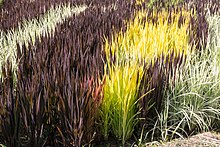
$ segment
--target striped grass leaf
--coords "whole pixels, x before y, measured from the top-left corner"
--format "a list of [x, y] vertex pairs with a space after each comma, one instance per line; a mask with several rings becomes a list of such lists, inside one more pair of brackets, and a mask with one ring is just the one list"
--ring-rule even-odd
[[[218, 41], [220, 36], [219, 29], [219, 17], [215, 15], [208, 14], [206, 19], [209, 23], [209, 33], [207, 40], [207, 44], [204, 49], [198, 51], [194, 50], [191, 54], [187, 56], [187, 61], [184, 67], [180, 69], [176, 80], [175, 85], [170, 84], [168, 91], [165, 91], [165, 98], [163, 104], [163, 110], [160, 114], [159, 112], [157, 121], [153, 121], [152, 127], [153, 125], [155, 129], [152, 130], [151, 138], [154, 139], [157, 137], [164, 140], [168, 140], [177, 137], [181, 137], [186, 136], [200, 132], [207, 131], [211, 129], [216, 129], [216, 126], [219, 126], [220, 110], [219, 103], [220, 105], [220, 96], [219, 89], [220, 85], [219, 72], [219, 46]], [[159, 131], [158, 135], [152, 132], [156, 132], [157, 127]], [[164, 133], [167, 136], [163, 136]], [[168, 131], [171, 133], [166, 133]], [[158, 125], [163, 124], [165, 125]]]

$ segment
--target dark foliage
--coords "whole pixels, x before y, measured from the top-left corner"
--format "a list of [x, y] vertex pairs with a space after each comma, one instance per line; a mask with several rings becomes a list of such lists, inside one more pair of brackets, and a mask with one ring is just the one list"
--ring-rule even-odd
[[207, 21], [206, 18], [207, 13], [214, 14], [219, 14], [220, 2], [219, 0], [195, 0], [187, 3], [192, 5], [187, 6], [189, 7], [189, 8], [194, 10], [195, 13], [196, 11], [196, 15], [191, 17], [190, 25], [189, 27], [190, 39], [190, 43], [191, 43], [195, 44], [197, 49], [200, 50], [205, 47], [207, 43], [208, 31], [209, 26]]
[[109, 1], [105, 0], [101, 2], [99, 2], [96, 0], [15, 0], [17, 1], [11, 0], [5, 0], [0, 8], [0, 30], [4, 31], [5, 32], [10, 29], [15, 28], [21, 23], [25, 20], [30, 20], [34, 18], [38, 19], [38, 18], [44, 14], [50, 9], [59, 5], [64, 4], [68, 4], [68, 3], [73, 6], [79, 6], [83, 4], [85, 4], [88, 6], [94, 6], [98, 5], [103, 6], [112, 4], [113, 1]]
[[51, 8], [62, 3], [62, 0], [36, 0], [32, 1], [28, 0], [16, 0], [18, 1], [10, 0], [6, 0], [1, 8], [0, 19], [0, 29], [5, 32], [10, 29], [15, 28], [17, 27], [19, 23], [23, 22], [24, 20], [28, 20], [36, 17], [37, 18], [45, 13]]
[[[139, 92], [139, 96], [143, 95], [149, 91], [151, 91], [150, 93], [141, 99], [140, 103], [141, 111], [140, 116], [141, 118], [145, 118], [146, 120], [151, 119], [155, 119], [157, 115], [157, 112], [161, 112], [163, 107], [162, 105], [164, 90], [166, 90], [169, 80], [173, 81], [173, 85], [175, 83], [176, 75], [179, 68], [181, 68], [185, 62], [185, 58], [183, 54], [180, 55], [176, 57], [172, 54], [168, 56], [155, 59], [154, 64], [150, 64], [150, 66], [146, 66], [145, 69], [144, 74], [141, 81]], [[143, 124], [144, 122], [140, 123]]]
[[[58, 146], [79, 146], [88, 144], [92, 141], [97, 133], [95, 125], [95, 121], [98, 114], [97, 110], [102, 99], [102, 89], [103, 83], [99, 81], [102, 79], [105, 58], [103, 48], [104, 36], [110, 38], [115, 32], [125, 28], [125, 20], [131, 17], [135, 9], [133, 3], [118, 1], [112, 1], [110, 5], [106, 2], [92, 6], [84, 12], [65, 21], [62, 25], [58, 25], [56, 29], [53, 37], [42, 37], [37, 39], [34, 45], [18, 47], [17, 58], [18, 63], [18, 68], [16, 80], [11, 78], [11, 83], [15, 82], [15, 87], [11, 88], [9, 94], [15, 93], [10, 99], [16, 100], [18, 109], [15, 113], [19, 116], [18, 123], [19, 128], [17, 131], [20, 135], [15, 140], [24, 146], [43, 146], [47, 145]], [[1, 86], [1, 101], [7, 98], [3, 93], [10, 89], [8, 85]], [[8, 119], [14, 115], [9, 114], [4, 119]], [[1, 127], [6, 130], [10, 124]], [[10, 137], [11, 135], [3, 134], [3, 137]], [[11, 68], [8, 66], [4, 68], [6, 71]], [[4, 139], [7, 144], [10, 141]], [[1, 109], [6, 111], [8, 113], [8, 109]], [[2, 79], [3, 83], [7, 81]], [[4, 78], [8, 78], [7, 74]]]
[[6, 146], [12, 147], [19, 147], [20, 145], [19, 138], [20, 140], [20, 131], [19, 133], [20, 127], [20, 118], [19, 111], [18, 100], [13, 96], [15, 95], [13, 83], [12, 70], [10, 63], [8, 61], [7, 65], [4, 66], [2, 72], [2, 78], [4, 79], [0, 86], [1, 91], [0, 92], [0, 117], [1, 123], [0, 121], [1, 129], [1, 136]]

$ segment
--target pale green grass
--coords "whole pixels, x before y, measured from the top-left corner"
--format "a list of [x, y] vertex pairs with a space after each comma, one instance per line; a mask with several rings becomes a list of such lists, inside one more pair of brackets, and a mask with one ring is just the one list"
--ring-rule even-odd
[[[57, 8], [52, 8], [43, 16], [38, 20], [36, 19], [29, 20], [19, 25], [18, 28], [11, 30], [6, 33], [1, 32], [0, 37], [0, 67], [2, 67], [2, 64], [8, 60], [12, 62], [13, 69], [17, 68], [16, 67], [16, 53], [17, 43], [22, 44], [26, 44], [27, 46], [28, 42], [30, 42], [34, 43], [36, 35], [37, 36], [44, 36], [48, 34], [52, 36], [54, 32], [57, 25], [62, 22], [69, 17], [70, 17], [74, 14], [78, 14], [83, 11], [88, 7], [84, 5], [80, 6], [71, 6], [68, 4], [64, 4], [66, 5], [62, 5], [55, 7]], [[0, 76], [1, 78], [1, 74], [0, 72]]]

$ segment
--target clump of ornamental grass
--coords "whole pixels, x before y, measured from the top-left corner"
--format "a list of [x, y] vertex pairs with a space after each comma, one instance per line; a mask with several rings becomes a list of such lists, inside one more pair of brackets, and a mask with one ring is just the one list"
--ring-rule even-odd
[[107, 40], [105, 40], [106, 44], [105, 48], [106, 56], [107, 63], [106, 64], [105, 73], [104, 96], [102, 101], [100, 114], [101, 118], [101, 122], [104, 128], [100, 128], [105, 140], [107, 140], [110, 134], [114, 136], [118, 139], [122, 141], [122, 144], [124, 144], [126, 140], [130, 138], [138, 121], [137, 116], [137, 104], [138, 100], [137, 93], [140, 82], [143, 72], [143, 66], [137, 64], [137, 62], [132, 62], [128, 60], [123, 60], [125, 56], [120, 54], [122, 53], [117, 47], [119, 46], [114, 46], [114, 42], [110, 45]]
[[220, 85], [219, 70], [219, 44], [218, 44], [220, 36], [219, 35], [219, 16], [216, 15], [212, 16], [208, 15], [206, 17], [209, 24], [209, 28], [207, 41], [207, 45], [201, 50], [195, 50], [187, 56], [187, 61], [184, 67], [180, 69], [177, 75], [177, 80], [175, 81], [175, 85], [169, 84], [170, 85], [164, 94], [165, 99], [163, 101], [163, 109], [161, 113], [158, 113], [158, 117], [156, 121], [152, 121], [151, 130], [146, 134], [145, 138], [149, 138], [150, 135], [151, 140], [160, 139], [164, 141], [178, 137], [182, 137], [205, 131], [215, 130], [217, 125], [219, 125], [220, 113], [220, 94], [219, 89]]
[[128, 26], [126, 33], [119, 33], [113, 40], [111, 44], [111, 49], [113, 53], [118, 53], [119, 58], [126, 61], [127, 59], [139, 62], [144, 62], [149, 64], [149, 63], [153, 62], [155, 58], [164, 56], [168, 56], [174, 53], [175, 57], [182, 53], [187, 55], [189, 46], [187, 42], [188, 41], [187, 30], [189, 21], [189, 17], [190, 13], [186, 11], [183, 11], [176, 14], [175, 12], [167, 12], [165, 9], [159, 13], [155, 12], [151, 13], [151, 16], [147, 16], [145, 12], [139, 12], [133, 21], [127, 22]]
[[138, 100], [137, 93], [143, 71], [143, 67], [139, 67], [138, 65], [130, 65], [126, 62], [124, 66], [115, 66], [109, 67], [109, 74], [107, 74], [105, 78], [104, 93], [104, 99], [102, 103], [101, 114], [103, 125], [102, 132], [106, 140], [111, 132], [117, 139], [122, 140], [123, 145], [126, 140], [130, 138], [134, 130], [134, 128], [138, 121], [136, 115], [137, 117], [137, 104]]
[[205, 46], [206, 48], [207, 43], [209, 24], [206, 19], [207, 13], [209, 13], [213, 15], [219, 15], [219, 12], [220, 4], [219, 0], [186, 0], [185, 3], [187, 7], [193, 11], [194, 11], [194, 15], [191, 17], [190, 24], [190, 42], [194, 43], [195, 44], [197, 49], [204, 49]]
[[142, 12], [140, 12], [134, 20], [135, 21], [129, 23], [127, 30], [123, 36], [119, 34], [116, 39], [118, 41], [112, 42], [112, 50], [115, 51], [114, 47], [119, 45], [119, 55], [121, 60], [129, 60], [138, 62], [145, 65], [144, 76], [142, 77], [141, 86], [139, 90], [139, 97], [140, 97], [149, 91], [154, 90], [148, 95], [144, 96], [141, 100], [141, 118], [148, 118], [149, 102], [152, 103], [149, 105], [155, 104], [157, 110], [161, 109], [162, 96], [163, 90], [167, 83], [169, 79], [175, 80], [176, 69], [184, 62], [184, 57], [190, 53], [190, 46], [188, 43], [189, 38], [188, 33], [189, 18], [191, 13], [183, 10], [179, 12], [174, 11], [170, 12], [163, 10], [159, 12], [153, 12], [147, 15]]
[[[127, 29], [125, 32], [121, 32], [112, 37], [112, 42], [106, 41], [105, 52], [107, 57], [104, 91], [104, 97], [101, 109], [101, 120], [103, 125], [102, 132], [105, 139], [111, 134], [120, 140], [124, 144], [127, 139], [130, 138], [135, 126], [138, 122], [137, 116], [148, 103], [142, 103], [139, 107], [139, 101], [145, 99], [146, 95], [156, 88], [149, 84], [150, 82], [155, 83], [158, 78], [148, 78], [149, 74], [145, 74], [145, 77], [143, 77], [144, 72], [147, 72], [149, 67], [153, 67], [155, 63], [158, 67], [159, 62], [154, 63], [155, 59], [160, 58], [164, 59], [163, 61], [180, 63], [184, 55], [188, 54], [188, 40], [187, 36], [188, 18], [190, 13], [183, 11], [180, 13], [169, 13], [164, 10], [158, 14], [153, 12], [152, 17], [157, 17], [157, 21], [154, 21], [147, 16], [144, 12], [138, 12], [133, 21], [127, 22]], [[152, 70], [161, 70], [158, 68], [152, 68]], [[142, 82], [143, 78], [148, 79]], [[177, 56], [179, 60], [174, 60]], [[142, 89], [140, 93], [140, 85]]]

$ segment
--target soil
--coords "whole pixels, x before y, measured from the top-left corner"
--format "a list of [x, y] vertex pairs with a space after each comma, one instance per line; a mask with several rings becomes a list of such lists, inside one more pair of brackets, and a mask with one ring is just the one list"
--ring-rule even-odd
[[147, 142], [146, 147], [220, 147], [220, 134], [216, 133], [209, 132], [205, 132], [191, 137], [187, 139], [176, 139], [170, 142], [164, 143], [154, 142], [148, 143]]

